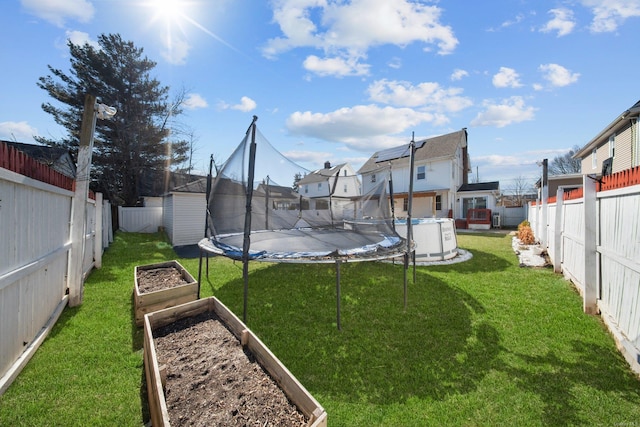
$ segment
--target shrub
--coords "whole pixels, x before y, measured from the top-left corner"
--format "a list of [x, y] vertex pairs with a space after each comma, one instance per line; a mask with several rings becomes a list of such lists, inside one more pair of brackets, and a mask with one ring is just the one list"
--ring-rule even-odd
[[522, 225], [522, 224], [518, 226], [518, 238], [522, 243], [526, 245], [530, 245], [535, 243], [535, 237], [531, 228], [529, 225]]
[[518, 226], [518, 231], [519, 231], [524, 227], [530, 227], [530, 222], [526, 220], [523, 220]]

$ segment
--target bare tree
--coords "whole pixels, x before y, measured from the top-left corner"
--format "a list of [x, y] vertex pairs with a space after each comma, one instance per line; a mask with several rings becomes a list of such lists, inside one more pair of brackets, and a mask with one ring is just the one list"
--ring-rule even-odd
[[535, 193], [534, 184], [534, 180], [527, 178], [523, 176], [518, 176], [512, 180], [511, 184], [506, 186], [503, 194], [511, 198], [515, 206], [522, 206], [525, 202], [525, 195]]
[[568, 174], [581, 173], [581, 159], [574, 159], [573, 155], [580, 150], [580, 146], [574, 145], [568, 152], [563, 155], [556, 156], [549, 164], [548, 171], [549, 175], [559, 175]]

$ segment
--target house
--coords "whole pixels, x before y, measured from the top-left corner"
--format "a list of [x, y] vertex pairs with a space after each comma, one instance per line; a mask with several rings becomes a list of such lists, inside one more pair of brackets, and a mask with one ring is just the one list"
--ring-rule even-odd
[[[412, 217], [443, 217], [466, 218], [468, 206], [494, 206], [497, 194], [492, 182], [489, 190], [478, 187], [468, 187], [468, 173], [470, 169], [467, 139], [467, 130], [464, 128], [459, 131], [415, 142], [414, 175]], [[364, 193], [371, 188], [377, 180], [387, 175], [390, 169], [393, 183], [394, 199], [394, 209], [397, 217], [407, 216], [410, 172], [410, 144], [401, 146], [376, 152], [358, 171], [362, 176]]]
[[69, 151], [63, 148], [40, 145], [22, 143], [7, 141], [0, 141], [8, 146], [24, 153], [34, 159], [49, 166], [58, 172], [70, 178], [75, 179], [76, 169], [75, 163]]
[[332, 200], [332, 209], [337, 210], [340, 206], [348, 204], [352, 197], [358, 197], [361, 193], [361, 183], [352, 166], [347, 163], [332, 166], [328, 161], [324, 163], [324, 168], [312, 172], [301, 178], [297, 183], [299, 194], [305, 198], [309, 198], [309, 206], [303, 206], [303, 209], [310, 209], [325, 210], [329, 208], [328, 203], [329, 196]]
[[[557, 189], [562, 188], [565, 192], [582, 187], [583, 183], [583, 175], [579, 173], [575, 173], [573, 174], [549, 175], [547, 179], [548, 184], [548, 196], [552, 197], [557, 195]], [[538, 191], [537, 199], [541, 199], [541, 178], [535, 183], [535, 187]]]
[[254, 192], [254, 196], [265, 198], [268, 202], [271, 208], [277, 210], [297, 210], [299, 207], [299, 196], [291, 187], [287, 187], [264, 183], [260, 183]]
[[624, 111], [582, 148], [574, 154], [574, 158], [581, 159], [582, 174], [593, 174], [597, 175], [622, 171], [640, 165], [640, 138], [638, 124], [638, 118], [640, 114], [640, 100], [631, 107]]

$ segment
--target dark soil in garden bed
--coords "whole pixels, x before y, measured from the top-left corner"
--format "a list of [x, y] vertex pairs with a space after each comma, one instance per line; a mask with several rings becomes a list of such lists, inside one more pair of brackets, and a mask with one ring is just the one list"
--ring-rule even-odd
[[171, 426], [197, 425], [202, 426], [304, 426], [307, 421], [304, 416], [250, 353], [244, 351], [239, 341], [211, 311], [200, 315], [178, 320], [153, 332], [159, 366], [166, 365], [167, 370], [165, 395]]
[[170, 288], [186, 284], [188, 283], [182, 276], [180, 270], [174, 267], [158, 267], [160, 268], [144, 269], [137, 269], [137, 277], [138, 289], [141, 294]]

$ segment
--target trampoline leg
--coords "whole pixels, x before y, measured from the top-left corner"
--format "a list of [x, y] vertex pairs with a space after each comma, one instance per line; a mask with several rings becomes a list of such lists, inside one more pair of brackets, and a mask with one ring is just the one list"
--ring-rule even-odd
[[202, 268], [202, 264], [203, 252], [201, 248], [200, 253], [199, 262], [198, 281], [197, 295], [197, 299], [200, 299], [201, 278]]
[[407, 304], [407, 288], [408, 274], [409, 254], [405, 252], [404, 259], [404, 290], [404, 309], [406, 312]]
[[243, 321], [246, 325], [247, 320], [247, 316], [248, 294], [248, 265], [249, 261], [245, 260], [244, 262], [243, 260], [243, 271], [244, 287], [243, 310]]
[[341, 317], [340, 313], [341, 311], [340, 306], [341, 300], [340, 277], [340, 267], [341, 261], [337, 259], [336, 264], [336, 294], [337, 316], [337, 329], [341, 331]]
[[414, 251], [412, 252], [413, 270], [413, 282], [415, 285], [416, 281], [416, 252]]

